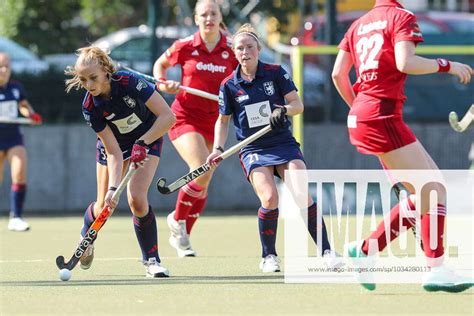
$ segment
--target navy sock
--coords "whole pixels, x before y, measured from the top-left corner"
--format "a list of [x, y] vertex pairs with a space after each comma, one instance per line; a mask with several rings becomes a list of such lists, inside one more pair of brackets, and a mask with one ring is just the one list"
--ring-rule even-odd
[[26, 195], [26, 184], [12, 184], [11, 186], [10, 199], [10, 217], [21, 217], [23, 212], [23, 208]]
[[140, 218], [133, 215], [133, 220], [135, 232], [142, 252], [142, 256], [144, 261], [146, 261], [150, 258], [155, 257], [158, 262], [161, 262], [159, 256], [158, 252], [157, 239], [157, 230], [156, 219], [151, 207], [149, 205], [149, 212], [145, 216]]
[[91, 202], [91, 203], [87, 208], [84, 215], [84, 221], [83, 226], [81, 230], [81, 236], [84, 237], [87, 233], [88, 230], [94, 221], [95, 219], [94, 213], [93, 211], [95, 202]]
[[[316, 203], [314, 203], [309, 207], [308, 208], [308, 230], [312, 238], [317, 245], [317, 234], [318, 230], [317, 223], [317, 208]], [[318, 246], [323, 254], [325, 250], [331, 249], [331, 247], [328, 239], [326, 227], [324, 220], [324, 218], [322, 218], [322, 241], [321, 239], [322, 244]]]
[[278, 208], [271, 210], [260, 207], [258, 211], [258, 222], [260, 238], [262, 246], [262, 257], [265, 257], [270, 254], [277, 255], [275, 247], [278, 221], [279, 212]]

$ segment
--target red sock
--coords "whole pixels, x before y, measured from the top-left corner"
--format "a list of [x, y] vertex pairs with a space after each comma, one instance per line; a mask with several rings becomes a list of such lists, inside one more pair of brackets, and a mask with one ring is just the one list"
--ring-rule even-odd
[[193, 207], [189, 213], [188, 217], [186, 221], [186, 229], [188, 234], [190, 234], [193, 226], [197, 220], [204, 209], [205, 205], [207, 201], [207, 193], [206, 196], [202, 197], [194, 202]]
[[[421, 237], [423, 242], [425, 255], [428, 259], [428, 266], [436, 266], [442, 263], [442, 258], [444, 254], [444, 248], [443, 243], [446, 209], [444, 205], [438, 203], [437, 210], [430, 210], [428, 213], [421, 216]], [[430, 231], [436, 228], [436, 232], [433, 231], [432, 241], [430, 241]], [[435, 221], [432, 226], [431, 220]], [[432, 260], [436, 258], [440, 258], [436, 260]]]
[[[368, 255], [369, 251], [369, 239], [376, 239], [378, 242], [378, 252], [383, 251], [387, 244], [385, 224], [383, 220], [374, 232], [364, 241], [361, 249], [364, 254]], [[400, 206], [401, 202], [394, 206], [390, 212], [390, 242], [394, 239], [399, 235], [400, 227]], [[414, 226], [414, 221], [409, 220], [405, 216], [403, 219], [403, 224], [408, 229]], [[403, 200], [408, 202], [409, 210], [415, 210], [415, 206], [410, 199]]]
[[174, 219], [178, 221], [179, 220], [187, 220], [189, 212], [193, 207], [193, 205], [202, 195], [204, 188], [193, 181], [182, 187], [179, 191], [175, 210]]

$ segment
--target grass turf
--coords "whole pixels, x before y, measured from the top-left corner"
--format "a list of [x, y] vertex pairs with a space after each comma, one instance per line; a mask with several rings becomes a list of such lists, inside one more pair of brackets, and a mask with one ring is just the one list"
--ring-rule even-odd
[[[86, 271], [76, 267], [69, 282], [60, 282], [55, 264], [56, 256], [62, 254], [68, 260], [78, 239], [82, 219], [78, 217], [45, 217], [28, 219], [33, 229], [24, 233], [8, 232], [6, 218], [0, 219], [0, 315], [55, 315], [77, 314], [100, 315], [121, 314], [136, 315], [203, 314], [370, 314], [382, 315], [387, 314], [473, 314], [474, 293], [472, 289], [459, 294], [439, 293], [428, 293], [417, 284], [380, 284], [375, 292], [367, 292], [357, 284], [284, 284], [283, 273], [263, 274], [258, 268], [260, 249], [255, 216], [203, 216], [197, 224], [192, 237], [193, 246], [198, 252], [198, 258], [178, 258], [168, 243], [168, 231], [164, 217], [159, 217], [159, 245], [163, 265], [170, 269], [171, 275], [169, 279], [145, 279], [143, 267], [139, 261], [140, 253], [130, 217], [117, 216], [110, 219], [99, 235], [96, 245], [96, 255], [92, 268]], [[283, 255], [283, 222], [280, 220], [280, 232], [277, 245], [278, 252]]]

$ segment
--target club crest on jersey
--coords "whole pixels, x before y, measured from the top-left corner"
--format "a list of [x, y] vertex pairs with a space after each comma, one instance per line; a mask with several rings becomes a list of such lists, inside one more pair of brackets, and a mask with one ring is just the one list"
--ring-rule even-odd
[[15, 99], [19, 99], [20, 97], [20, 91], [17, 89], [12, 89], [12, 92], [15, 98]]
[[147, 87], [147, 83], [143, 80], [141, 78], [138, 82], [138, 83], [136, 87], [137, 91], [141, 91], [143, 88]]
[[123, 99], [124, 101], [130, 108], [134, 108], [136, 105], [136, 101], [128, 96], [124, 96]]
[[272, 96], [275, 92], [274, 86], [272, 81], [268, 82], [265, 82], [263, 83], [265, 94], [269, 96]]
[[223, 51], [221, 55], [223, 59], [228, 59], [229, 57], [229, 53], [227, 51]]

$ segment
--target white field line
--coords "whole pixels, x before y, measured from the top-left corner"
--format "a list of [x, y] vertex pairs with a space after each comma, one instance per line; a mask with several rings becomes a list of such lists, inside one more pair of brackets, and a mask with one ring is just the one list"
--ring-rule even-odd
[[[0, 260], [0, 264], [17, 263], [27, 263], [50, 262], [54, 262], [55, 260], [54, 258], [50, 258], [48, 259], [40, 259], [20, 260]], [[139, 258], [135, 257], [133, 258], [94, 258], [94, 261], [141, 261]], [[165, 257], [159, 257], [162, 258], [167, 258]]]

